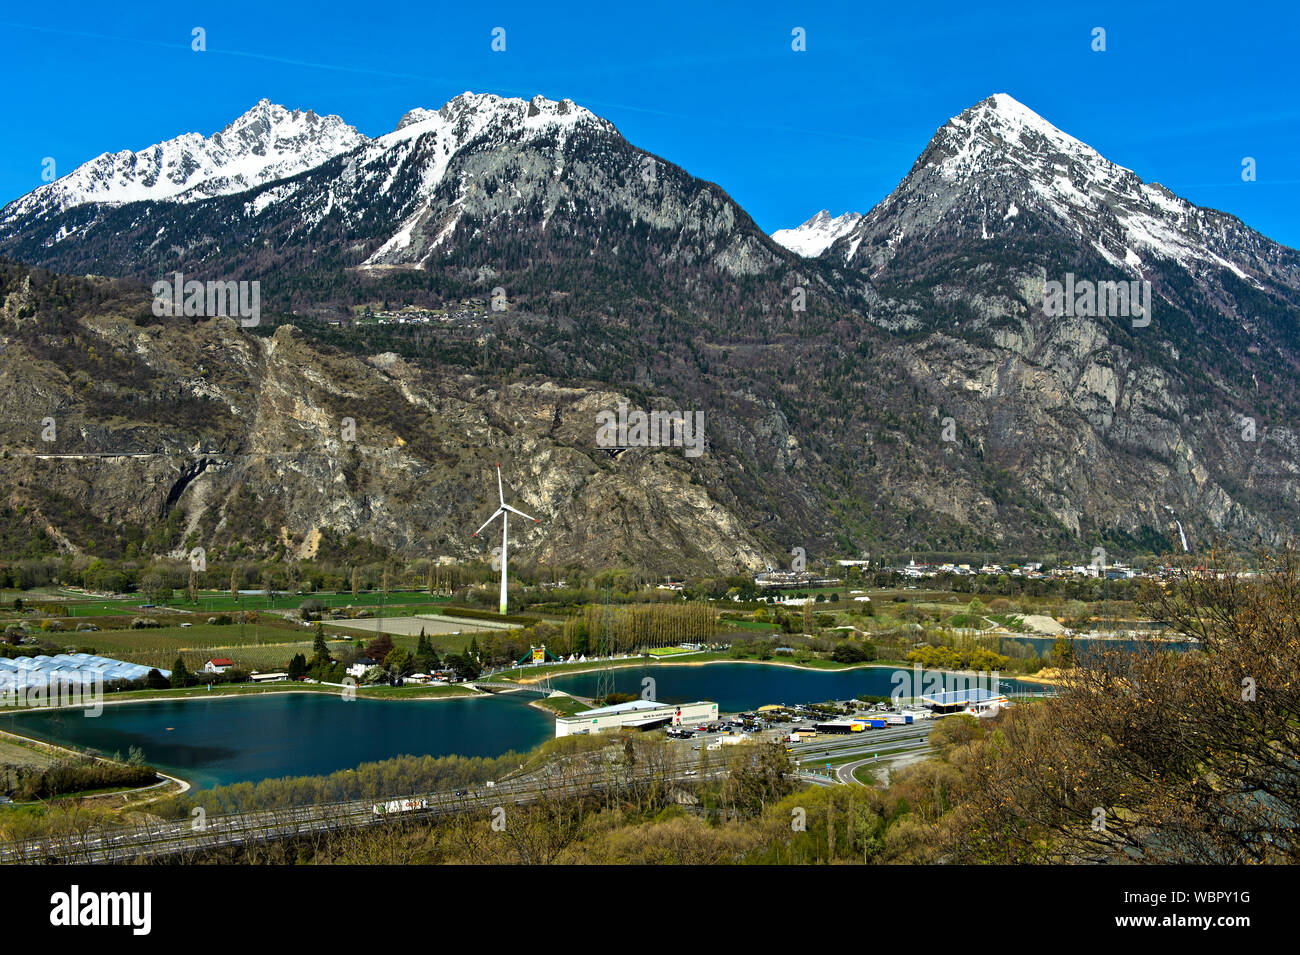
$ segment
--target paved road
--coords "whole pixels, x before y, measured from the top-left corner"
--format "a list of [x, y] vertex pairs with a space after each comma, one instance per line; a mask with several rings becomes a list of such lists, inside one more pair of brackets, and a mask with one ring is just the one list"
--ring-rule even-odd
[[930, 752], [927, 744], [923, 742], [918, 744], [911, 744], [903, 751], [877, 758], [875, 754], [835, 767], [835, 775], [838, 782], [845, 784], [858, 783], [854, 775], [858, 769], [864, 766], [882, 767], [888, 771], [896, 761], [909, 761], [915, 759], [918, 755]]
[[[0, 863], [76, 861], [95, 863], [119, 863], [141, 858], [156, 858], [352, 828], [361, 828], [391, 821], [393, 813], [375, 813], [375, 800], [358, 800], [298, 808], [207, 817], [197, 829], [198, 819], [98, 830], [40, 842], [0, 844]], [[683, 783], [724, 775], [724, 771], [687, 758], [679, 766], [664, 770], [640, 768], [630, 776], [608, 764], [576, 767], [553, 763], [529, 775], [473, 790], [383, 797], [379, 803], [424, 800], [422, 807], [400, 813], [401, 818], [445, 815], [532, 803], [547, 795], [578, 795], [655, 779]], [[790, 745], [801, 766], [800, 779], [819, 785], [851, 782], [853, 769], [873, 760], [866, 756], [885, 749], [904, 751], [885, 760], [910, 757], [928, 748], [929, 722]], [[822, 758], [862, 753], [863, 758], [838, 767], [831, 776], [817, 776], [807, 770]]]
[[123, 863], [140, 858], [159, 858], [225, 847], [235, 847], [299, 836], [381, 824], [399, 818], [433, 817], [477, 811], [490, 813], [498, 808], [529, 804], [544, 797], [586, 794], [657, 780], [686, 783], [721, 775], [721, 771], [702, 772], [684, 766], [664, 772], [650, 767], [634, 770], [630, 775], [615, 765], [564, 768], [553, 764], [528, 777], [472, 790], [384, 797], [378, 804], [385, 805], [395, 801], [424, 802], [420, 808], [399, 812], [376, 812], [376, 801], [360, 800], [281, 810], [264, 811], [92, 831], [51, 840], [0, 844], [0, 863], [73, 862], [99, 864]]
[[[934, 721], [926, 720], [906, 725], [837, 736], [821, 735], [815, 740], [791, 744], [792, 756], [798, 761], [801, 779], [822, 785], [855, 783], [853, 772], [865, 765], [887, 765], [897, 760], [914, 759], [917, 755], [928, 751], [928, 737]], [[828, 776], [824, 768], [826, 762], [861, 753], [860, 759], [832, 766]], [[876, 760], [876, 755], [886, 751], [892, 751]]]
[[819, 757], [838, 756], [858, 750], [876, 751], [894, 748], [899, 744], [920, 739], [927, 739], [934, 725], [933, 720], [924, 720], [912, 724], [837, 736], [821, 735], [815, 740], [789, 744], [794, 756], [800, 760], [811, 761]]

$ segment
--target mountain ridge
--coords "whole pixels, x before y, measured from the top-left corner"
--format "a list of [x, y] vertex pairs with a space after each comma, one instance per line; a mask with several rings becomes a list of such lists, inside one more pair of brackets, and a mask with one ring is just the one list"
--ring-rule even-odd
[[366, 138], [336, 116], [319, 117], [313, 111], [290, 110], [264, 99], [208, 138], [192, 132], [140, 149], [101, 154], [65, 175], [6, 205], [0, 212], [0, 225], [23, 216], [56, 214], [90, 203], [121, 204], [150, 200], [192, 201], [240, 191], [296, 174], [362, 142]]
[[[89, 206], [0, 226], [0, 253], [70, 272], [107, 272], [146, 282], [171, 271], [262, 280], [269, 325], [246, 336], [289, 335], [302, 364], [370, 383], [355, 392], [377, 418], [400, 413], [404, 450], [375, 448], [353, 466], [338, 529], [404, 548], [464, 549], [456, 530], [409, 492], [395, 502], [370, 492], [394, 455], [436, 487], [452, 487], [440, 462], [472, 458], [476, 425], [443, 445], [412, 444], [411, 421], [425, 421], [436, 381], [457, 381], [467, 398], [457, 420], [500, 422], [491, 433], [538, 482], [560, 460], [555, 496], [528, 502], [564, 515], [552, 552], [671, 568], [689, 553], [696, 566], [761, 567], [793, 547], [847, 554], [885, 547], [1057, 550], [1100, 542], [1109, 548], [1170, 546], [1176, 514], [1199, 535], [1268, 543], [1300, 516], [1296, 433], [1300, 286], [1294, 253], [1220, 214], [1178, 203], [1005, 96], [989, 97], [942, 125], [896, 190], [810, 259], [767, 237], [723, 189], [631, 144], [610, 124], [570, 102], [463, 94], [437, 110], [407, 111], [394, 130], [286, 178], [196, 201]], [[243, 349], [202, 358], [147, 314], [135, 320], [161, 367], [174, 364], [179, 399], [206, 410], [179, 429], [157, 413], [139, 436], [170, 447], [194, 447], [208, 428], [225, 454], [266, 444], [253, 425], [232, 425], [208, 379], [218, 374], [240, 379]], [[589, 412], [601, 402], [705, 410], [709, 452], [698, 462], [652, 447], [610, 457], [547, 396], [573, 392]], [[1151, 282], [1154, 316], [1145, 329], [1118, 315], [1047, 315], [1043, 287], [1070, 274], [1092, 282], [1128, 278]], [[314, 514], [330, 510], [312, 487], [331, 474], [245, 468], [242, 481], [283, 502], [284, 526], [296, 542], [321, 531]], [[114, 429], [72, 383], [40, 389], [0, 378], [0, 405], [14, 421], [43, 401], [71, 412], [102, 445]], [[165, 496], [216, 530], [239, 522], [238, 491], [223, 484], [199, 495], [213, 471]], [[412, 327], [362, 321], [389, 303], [427, 316]], [[600, 513], [572, 499], [595, 473], [609, 475]], [[36, 358], [50, 347], [14, 330], [5, 349]], [[116, 408], [113, 381], [90, 376], [80, 387]], [[71, 474], [44, 485], [95, 507]], [[20, 282], [7, 289], [4, 313], [23, 330]], [[288, 377], [267, 388], [301, 392], [309, 410], [310, 381]], [[413, 370], [380, 385], [362, 367]], [[441, 528], [421, 545], [420, 522]], [[23, 447], [19, 428], [3, 444]]]

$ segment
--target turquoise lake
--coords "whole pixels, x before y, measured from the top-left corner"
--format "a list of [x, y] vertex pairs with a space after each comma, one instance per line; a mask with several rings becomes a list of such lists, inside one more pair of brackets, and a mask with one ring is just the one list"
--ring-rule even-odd
[[[894, 680], [895, 667], [877, 667], [832, 671], [810, 670], [785, 666], [721, 662], [699, 665], [671, 665], [657, 664], [616, 668], [612, 672], [614, 691], [641, 696], [647, 679], [654, 679], [653, 699], [673, 703], [705, 700], [717, 702], [722, 713], [745, 711], [767, 704], [793, 704], [849, 699], [860, 695], [889, 696], [900, 683]], [[595, 671], [552, 678], [553, 688], [583, 696], [594, 696], [599, 690], [600, 674]], [[1002, 678], [1000, 690], [1005, 693], [1038, 693], [1042, 686]], [[923, 675], [920, 692], [928, 689]]]
[[[554, 736], [554, 718], [528, 704], [535, 694], [509, 694], [461, 699], [382, 701], [360, 699], [348, 702], [327, 694], [287, 693], [244, 697], [199, 698], [105, 706], [100, 717], [87, 718], [78, 711], [52, 710], [15, 714], [0, 726], [22, 735], [94, 750], [109, 756], [139, 747], [149, 763], [202, 787], [285, 776], [318, 775], [400, 755], [496, 756], [511, 750], [526, 751]], [[867, 695], [889, 696], [896, 685], [893, 668], [822, 671], [779, 666], [723, 662], [696, 666], [654, 664], [613, 669], [614, 691], [642, 695], [647, 677], [655, 681], [653, 698], [666, 702], [715, 701], [723, 713], [751, 710], [767, 703], [807, 703]], [[602, 678], [597, 672], [554, 677], [552, 687], [584, 696], [596, 695]], [[1040, 686], [1003, 678], [998, 689], [1008, 694], [1041, 692]]]
[[526, 704], [535, 696], [519, 694], [463, 699], [379, 701], [361, 699], [350, 701], [317, 693], [293, 693], [234, 698], [192, 699], [104, 706], [101, 716], [88, 718], [78, 711], [51, 710], [14, 715], [0, 725], [13, 733], [99, 751], [108, 756], [139, 746], [149, 763], [201, 787], [285, 776], [318, 775], [400, 755], [432, 755], [497, 756], [511, 750], [526, 751], [555, 735], [552, 717]]

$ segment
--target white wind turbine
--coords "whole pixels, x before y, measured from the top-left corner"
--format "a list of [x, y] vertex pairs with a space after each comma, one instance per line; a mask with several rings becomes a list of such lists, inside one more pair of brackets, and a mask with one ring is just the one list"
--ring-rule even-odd
[[508, 518], [507, 511], [536, 522], [540, 521], [505, 503], [499, 462], [497, 464], [497, 471], [500, 508], [472, 535], [476, 537], [499, 516], [502, 520], [501, 576], [499, 611], [503, 615], [507, 613], [507, 582], [508, 578], [507, 563], [508, 539]]

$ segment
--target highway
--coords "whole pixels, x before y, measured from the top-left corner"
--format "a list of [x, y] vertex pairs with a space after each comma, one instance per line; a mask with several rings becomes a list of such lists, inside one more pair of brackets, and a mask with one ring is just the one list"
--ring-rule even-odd
[[[0, 844], [0, 863], [62, 863], [119, 864], [142, 858], [158, 858], [382, 824], [400, 818], [434, 817], [478, 811], [489, 815], [495, 808], [529, 804], [547, 796], [574, 796], [650, 782], [694, 782], [702, 778], [723, 775], [720, 771], [701, 773], [683, 766], [670, 769], [638, 768], [629, 774], [618, 763], [599, 766], [561, 767], [553, 764], [529, 776], [470, 791], [426, 793], [209, 817], [202, 821], [189, 819], [119, 828], [107, 828], [51, 839]], [[406, 800], [427, 802], [424, 808], [377, 815], [374, 805]]]
[[912, 724], [841, 735], [819, 735], [816, 739], [787, 744], [794, 757], [802, 761], [814, 760], [818, 757], [837, 757], [857, 751], [872, 752], [897, 748], [906, 743], [927, 740], [934, 724], [934, 720], [922, 720]]
[[[705, 754], [687, 750], [669, 767], [638, 767], [630, 773], [618, 763], [593, 760], [553, 763], [524, 776], [458, 792], [429, 792], [209, 817], [202, 820], [157, 821], [129, 827], [102, 828], [45, 840], [0, 843], [0, 864], [67, 862], [117, 865], [142, 858], [156, 859], [382, 824], [398, 818], [434, 817], [473, 812], [489, 815], [495, 808], [529, 804], [543, 798], [591, 794], [649, 782], [692, 783], [726, 774], [721, 768], [710, 768], [715, 761], [696, 761]], [[902, 751], [879, 760], [883, 763], [926, 750], [932, 722], [927, 720], [916, 724], [788, 744], [804, 781], [820, 785], [852, 782], [855, 768], [875, 761], [874, 754], [883, 751]], [[375, 804], [424, 800], [425, 806], [396, 813], [376, 814]], [[862, 758], [834, 767], [830, 775], [816, 775], [809, 771], [825, 760], [858, 755]], [[696, 737], [703, 748], [709, 737]]]
[[[853, 774], [863, 765], [884, 765], [928, 751], [928, 736], [934, 724], [934, 720], [923, 720], [912, 724], [837, 736], [820, 735], [816, 740], [788, 744], [800, 770], [800, 779], [822, 785], [834, 783], [847, 784], [856, 782]], [[861, 759], [831, 765], [829, 777], [821, 774], [826, 761], [859, 754]], [[878, 760], [876, 753], [890, 752]]]

